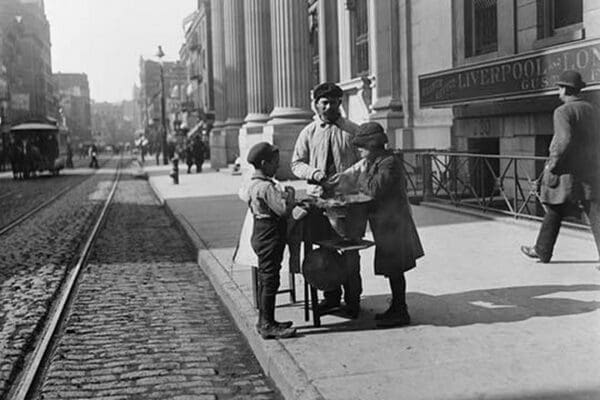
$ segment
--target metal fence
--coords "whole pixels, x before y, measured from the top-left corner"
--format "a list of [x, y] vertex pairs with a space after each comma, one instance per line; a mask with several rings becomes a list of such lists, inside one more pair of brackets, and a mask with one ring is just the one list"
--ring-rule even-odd
[[[412, 149], [410, 150], [399, 150], [395, 153], [402, 159], [407, 182], [408, 195], [415, 201], [423, 200], [433, 202], [440, 202], [460, 207], [469, 207], [485, 212], [495, 212], [519, 218], [541, 219], [546, 211], [538, 193], [546, 157], [496, 155], [465, 153], [446, 151], [436, 151], [429, 149]], [[579, 225], [585, 224], [583, 219], [573, 219], [569, 221]]]

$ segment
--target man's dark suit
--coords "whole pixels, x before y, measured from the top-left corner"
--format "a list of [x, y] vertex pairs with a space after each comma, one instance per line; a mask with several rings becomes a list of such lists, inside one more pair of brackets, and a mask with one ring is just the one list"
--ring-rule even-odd
[[543, 202], [547, 205], [547, 211], [534, 248], [543, 262], [550, 261], [562, 219], [566, 216], [579, 212], [583, 208], [589, 218], [599, 254], [600, 254], [600, 108], [576, 96], [566, 96], [564, 103], [554, 111], [554, 135], [549, 148], [549, 159], [545, 167], [540, 194]]

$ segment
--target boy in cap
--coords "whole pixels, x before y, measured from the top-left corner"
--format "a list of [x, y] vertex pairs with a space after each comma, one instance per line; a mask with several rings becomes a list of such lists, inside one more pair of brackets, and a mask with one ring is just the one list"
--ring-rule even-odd
[[[359, 158], [356, 149], [351, 142], [358, 128], [356, 124], [342, 117], [340, 113], [341, 100], [343, 96], [343, 90], [334, 83], [327, 82], [317, 85], [313, 90], [313, 100], [317, 118], [303, 129], [298, 136], [292, 156], [291, 169], [294, 175], [301, 179], [307, 180], [309, 184], [307, 193], [313, 196], [328, 197], [332, 195], [330, 188], [326, 186], [327, 178], [345, 170], [356, 162]], [[357, 318], [360, 308], [360, 295], [362, 291], [362, 286], [360, 274], [360, 260], [358, 251], [345, 251], [343, 257], [348, 273], [347, 281], [343, 284], [346, 307], [345, 312], [351, 318]], [[336, 235], [330, 226], [327, 218], [321, 215], [311, 215], [309, 223], [315, 240], [331, 239]], [[332, 311], [340, 306], [342, 292], [341, 287], [333, 290], [324, 292], [325, 299], [319, 305], [320, 311], [324, 313]]]
[[295, 203], [293, 187], [286, 187], [283, 191], [272, 179], [279, 166], [279, 151], [276, 147], [266, 142], [262, 142], [253, 146], [248, 153], [247, 161], [254, 166], [255, 171], [245, 197], [247, 201], [254, 220], [251, 242], [252, 247], [258, 258], [258, 282], [259, 320], [257, 326], [258, 332], [263, 339], [286, 338], [294, 336], [296, 332], [291, 321], [277, 322], [274, 317], [277, 291], [279, 287], [281, 263], [285, 246], [287, 229], [286, 218], [293, 208]]
[[360, 125], [357, 135], [353, 138], [353, 144], [358, 147], [362, 159], [345, 171], [329, 180], [341, 191], [351, 192], [357, 189], [373, 198], [370, 205], [368, 218], [375, 242], [375, 274], [387, 277], [391, 286], [392, 300], [390, 306], [385, 312], [375, 315], [377, 327], [391, 327], [407, 325], [411, 322], [406, 303], [406, 281], [403, 273], [416, 267], [416, 259], [425, 255], [412, 216], [405, 185], [405, 178], [400, 159], [395, 156], [392, 151], [385, 149], [387, 138], [381, 125], [373, 121]]

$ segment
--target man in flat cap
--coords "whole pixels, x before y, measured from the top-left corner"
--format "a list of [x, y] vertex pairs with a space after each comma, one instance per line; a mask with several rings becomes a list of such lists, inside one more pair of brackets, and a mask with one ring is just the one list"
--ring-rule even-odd
[[[291, 171], [299, 178], [309, 181], [308, 195], [327, 197], [331, 195], [325, 184], [326, 180], [335, 174], [343, 171], [355, 163], [359, 158], [357, 150], [351, 143], [352, 139], [358, 130], [358, 125], [342, 117], [340, 113], [340, 109], [343, 92], [339, 86], [329, 81], [316, 86], [313, 91], [313, 99], [317, 118], [301, 131], [296, 142], [291, 161]], [[358, 251], [346, 251], [343, 256], [348, 272], [348, 280], [343, 284], [344, 290], [345, 310], [350, 318], [357, 318], [360, 308], [360, 295], [362, 291], [360, 272], [360, 260]], [[338, 308], [341, 300], [342, 290], [338, 288], [324, 293], [325, 300], [319, 305], [321, 311], [326, 312]], [[319, 221], [314, 221], [314, 217], [310, 222], [315, 232], [319, 230], [316, 226], [321, 226], [320, 232], [324, 236], [317, 239], [325, 239], [335, 234], [326, 230], [332, 230], [324, 217]]]
[[553, 118], [554, 134], [549, 149], [549, 157], [542, 177], [541, 198], [547, 209], [536, 242], [534, 246], [522, 246], [521, 251], [529, 257], [539, 259], [543, 264], [550, 261], [561, 224], [562, 219], [567, 216], [580, 215], [582, 210], [588, 215], [598, 251], [600, 255], [600, 108], [580, 97], [580, 92], [586, 85], [577, 71], [565, 71], [560, 75], [558, 83], [560, 100], [564, 103], [555, 110]]

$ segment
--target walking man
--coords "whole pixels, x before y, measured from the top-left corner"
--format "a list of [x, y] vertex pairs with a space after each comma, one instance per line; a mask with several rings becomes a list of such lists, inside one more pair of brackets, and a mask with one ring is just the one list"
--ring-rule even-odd
[[97, 158], [97, 148], [95, 144], [92, 144], [89, 148], [89, 153], [90, 161], [89, 168], [99, 168], [99, 166]]
[[[313, 99], [318, 118], [306, 126], [299, 135], [292, 155], [291, 166], [292, 171], [298, 178], [307, 180], [310, 185], [307, 191], [309, 195], [327, 197], [331, 195], [330, 190], [326, 184], [328, 178], [345, 170], [359, 160], [357, 149], [351, 143], [353, 137], [358, 131], [358, 125], [342, 117], [340, 113], [341, 100], [344, 94], [340, 87], [328, 81], [315, 87], [313, 91]], [[360, 296], [362, 289], [360, 270], [360, 260], [358, 251], [345, 251], [343, 257], [348, 273], [347, 281], [343, 283], [346, 314], [352, 318], [357, 318], [360, 310]], [[336, 235], [333, 231], [326, 217], [322, 215], [312, 216], [310, 222], [315, 240], [330, 239]], [[341, 287], [324, 293], [325, 300], [319, 304], [321, 312], [332, 311], [340, 306], [342, 292]]]
[[550, 261], [563, 217], [580, 215], [582, 209], [586, 213], [589, 219], [599, 255], [600, 255], [600, 108], [580, 97], [580, 92], [586, 85], [577, 71], [565, 71], [558, 77], [559, 97], [563, 104], [556, 109], [553, 116], [554, 134], [549, 149], [549, 157], [542, 177], [541, 198], [547, 209], [536, 242], [534, 246], [522, 246], [521, 251], [530, 258], [538, 258], [543, 264]]

